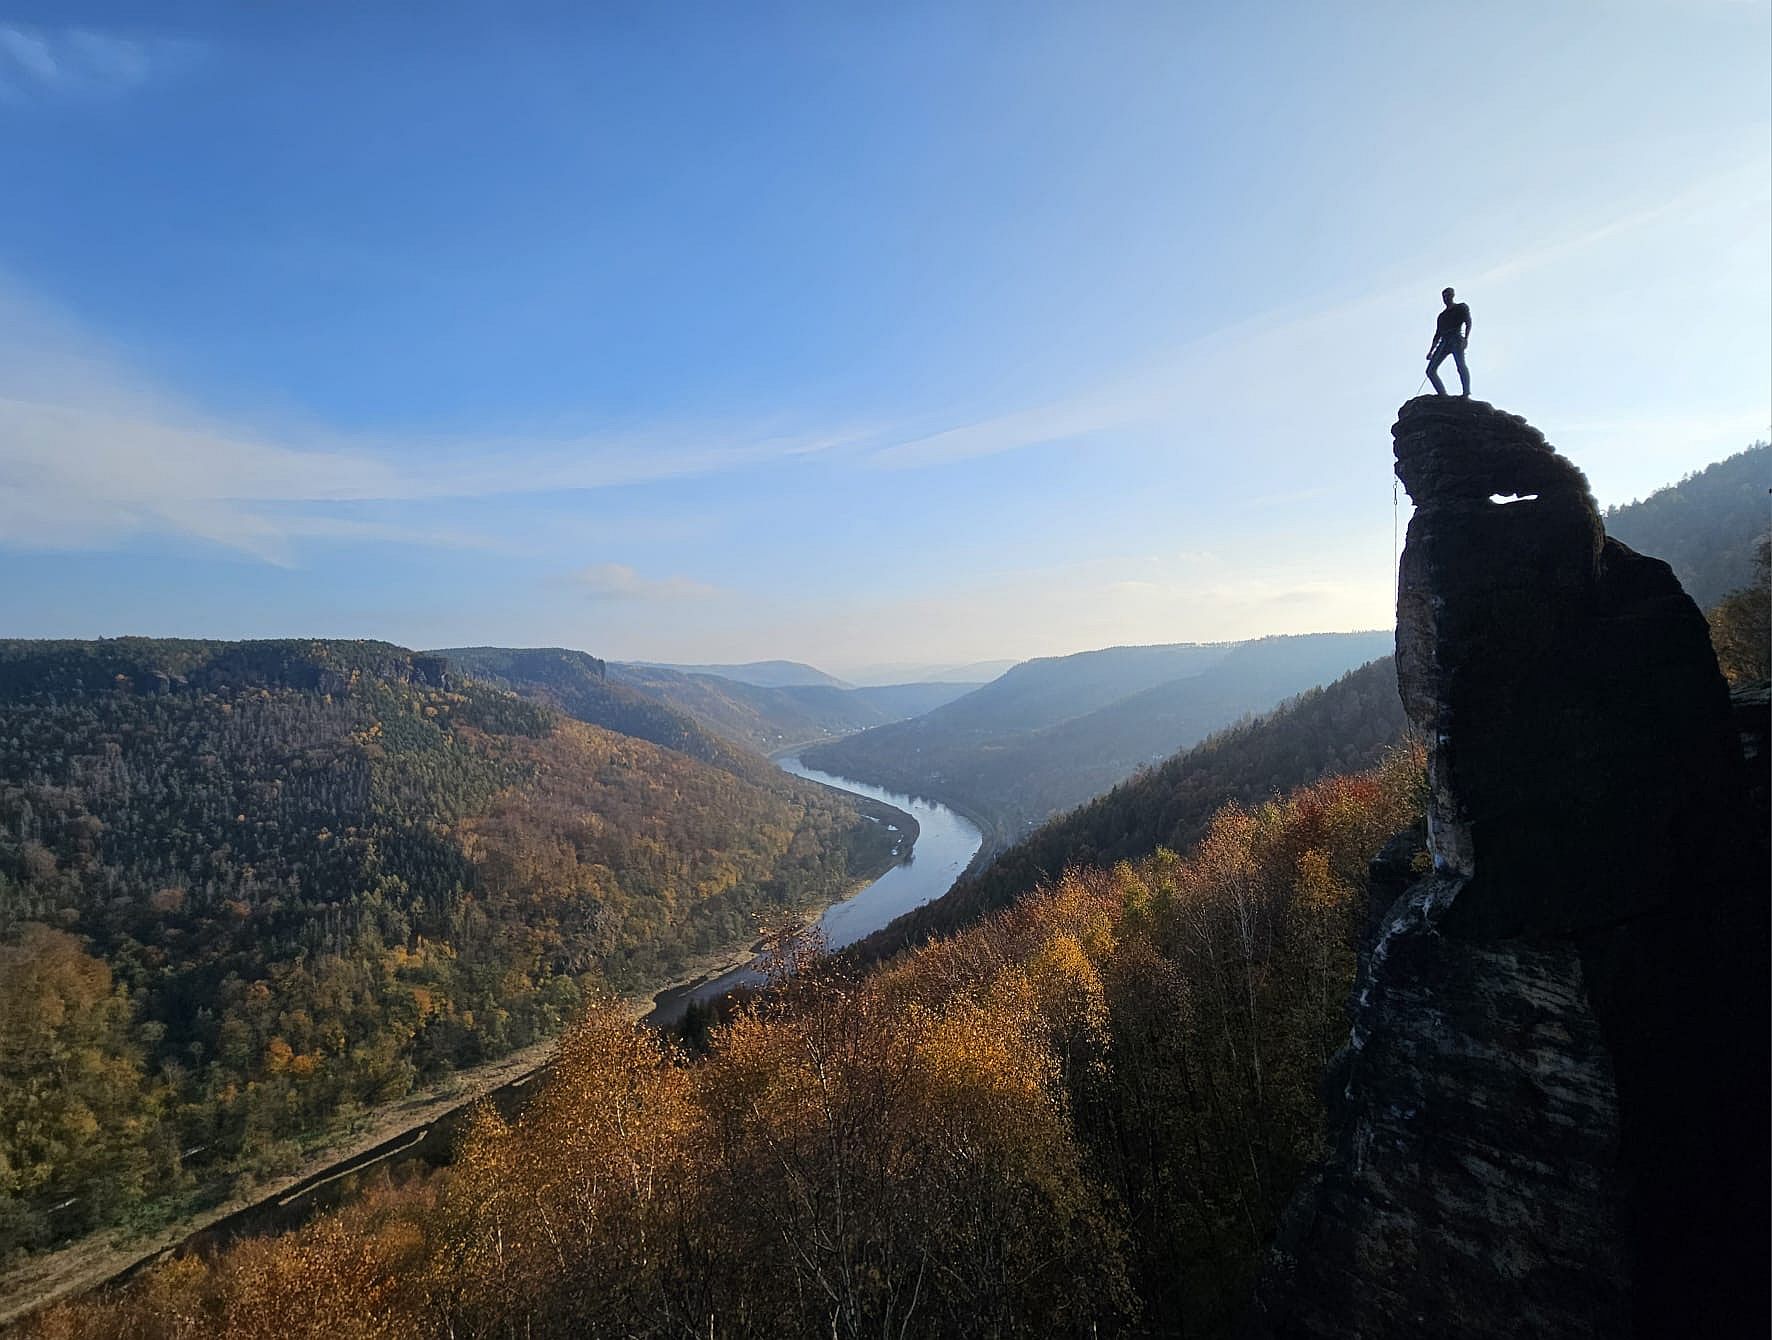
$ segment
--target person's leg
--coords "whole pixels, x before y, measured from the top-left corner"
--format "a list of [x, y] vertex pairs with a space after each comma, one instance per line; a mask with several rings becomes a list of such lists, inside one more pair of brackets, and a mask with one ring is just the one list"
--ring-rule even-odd
[[1462, 342], [1453, 344], [1452, 355], [1461, 380], [1462, 394], [1467, 397], [1471, 394], [1470, 379], [1465, 359]]
[[1443, 362], [1448, 352], [1443, 342], [1436, 345], [1429, 359], [1427, 370], [1427, 376], [1437, 394], [1443, 396], [1448, 393], [1438, 374], [1438, 368]]

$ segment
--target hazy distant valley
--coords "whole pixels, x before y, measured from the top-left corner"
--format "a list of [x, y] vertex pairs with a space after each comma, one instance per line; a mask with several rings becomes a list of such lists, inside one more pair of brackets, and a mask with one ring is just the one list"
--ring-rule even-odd
[[1391, 644], [1388, 632], [1270, 639], [1231, 645], [1118, 648], [1023, 663], [992, 683], [913, 720], [879, 727], [804, 752], [812, 765], [946, 800], [984, 818], [1003, 843], [1213, 732], [1385, 653]]

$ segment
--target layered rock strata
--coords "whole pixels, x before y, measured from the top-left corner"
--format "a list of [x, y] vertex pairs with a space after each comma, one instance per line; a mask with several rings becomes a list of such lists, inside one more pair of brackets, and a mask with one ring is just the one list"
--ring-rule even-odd
[[1396, 469], [1416, 506], [1398, 580], [1397, 666], [1404, 707], [1429, 740], [1428, 876], [1407, 883], [1400, 848], [1375, 861], [1373, 894], [1386, 902], [1362, 956], [1350, 1042], [1331, 1078], [1332, 1158], [1293, 1203], [1263, 1279], [1251, 1331], [1270, 1336], [1593, 1336], [1767, 1333], [1767, 906], [1763, 841], [1749, 821], [1741, 748], [1703, 617], [1665, 565], [1607, 538], [1584, 477], [1523, 420], [1479, 402], [1425, 396], [1404, 406], [1393, 429]]

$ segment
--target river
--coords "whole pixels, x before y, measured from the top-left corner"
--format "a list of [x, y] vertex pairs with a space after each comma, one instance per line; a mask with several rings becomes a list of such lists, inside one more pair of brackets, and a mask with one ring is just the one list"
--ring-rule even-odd
[[[973, 823], [944, 805], [806, 767], [796, 754], [776, 758], [777, 765], [792, 775], [882, 802], [913, 815], [920, 828], [910, 856], [851, 897], [826, 909], [818, 924], [829, 949], [840, 949], [882, 928], [899, 916], [946, 893], [965, 870], [983, 843], [983, 835]], [[765, 979], [758, 957], [750, 964], [704, 982], [660, 993], [646, 1022], [665, 1027], [681, 1018], [691, 1003], [713, 1000], [739, 986], [759, 984]]]

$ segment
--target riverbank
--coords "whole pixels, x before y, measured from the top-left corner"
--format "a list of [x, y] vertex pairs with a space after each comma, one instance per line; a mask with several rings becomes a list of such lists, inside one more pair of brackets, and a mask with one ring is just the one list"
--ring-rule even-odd
[[[855, 925], [880, 916], [880, 906], [889, 907], [908, 896], [920, 901], [938, 896], [963, 872], [955, 860], [955, 824], [970, 828], [972, 841], [963, 840], [966, 857], [970, 857], [984, 839], [965, 817], [932, 803], [880, 791], [869, 784], [804, 769], [795, 750], [784, 748], [769, 756], [778, 767], [804, 781], [831, 790], [896, 833], [893, 864], [876, 878], [801, 923], [801, 931], [816, 929], [825, 937], [826, 947], [834, 952], [856, 936]], [[763, 984], [769, 966], [760, 954], [749, 961], [694, 984], [660, 993], [647, 1022], [660, 1029], [676, 1027], [694, 1005], [710, 1003], [731, 991]], [[917, 813], [907, 812], [906, 806], [925, 815], [934, 828], [926, 828]]]
[[[1027, 834], [1010, 830], [1008, 822], [969, 798], [944, 792], [942, 788], [925, 783], [907, 784], [897, 780], [858, 778], [853, 780], [887, 791], [899, 792], [913, 799], [943, 806], [959, 815], [980, 831], [983, 841], [963, 873], [962, 878], [979, 873], [998, 855]], [[768, 756], [775, 761], [792, 756], [804, 758], [805, 752], [847, 737], [828, 737], [776, 750]]]
[[[121, 1229], [102, 1230], [45, 1253], [35, 1254], [0, 1273], [0, 1328], [53, 1302], [125, 1280], [158, 1259], [221, 1244], [254, 1233], [286, 1231], [339, 1201], [354, 1176], [393, 1158], [447, 1162], [457, 1134], [475, 1105], [490, 1101], [509, 1114], [554, 1061], [559, 1039], [550, 1038], [491, 1062], [462, 1071], [320, 1136], [297, 1168], [286, 1175], [236, 1186], [225, 1199], [141, 1234]], [[653, 1011], [660, 995], [709, 982], [753, 963], [763, 943], [754, 938], [693, 958], [668, 979], [622, 998], [622, 1007], [637, 1023]], [[884, 855], [851, 874], [840, 899], [803, 908], [782, 920], [809, 930], [829, 909], [855, 896], [900, 863], [910, 846], [900, 846], [900, 854]], [[914, 818], [898, 808], [871, 798], [843, 792], [859, 813], [876, 823], [893, 823], [913, 845], [920, 829]]]

